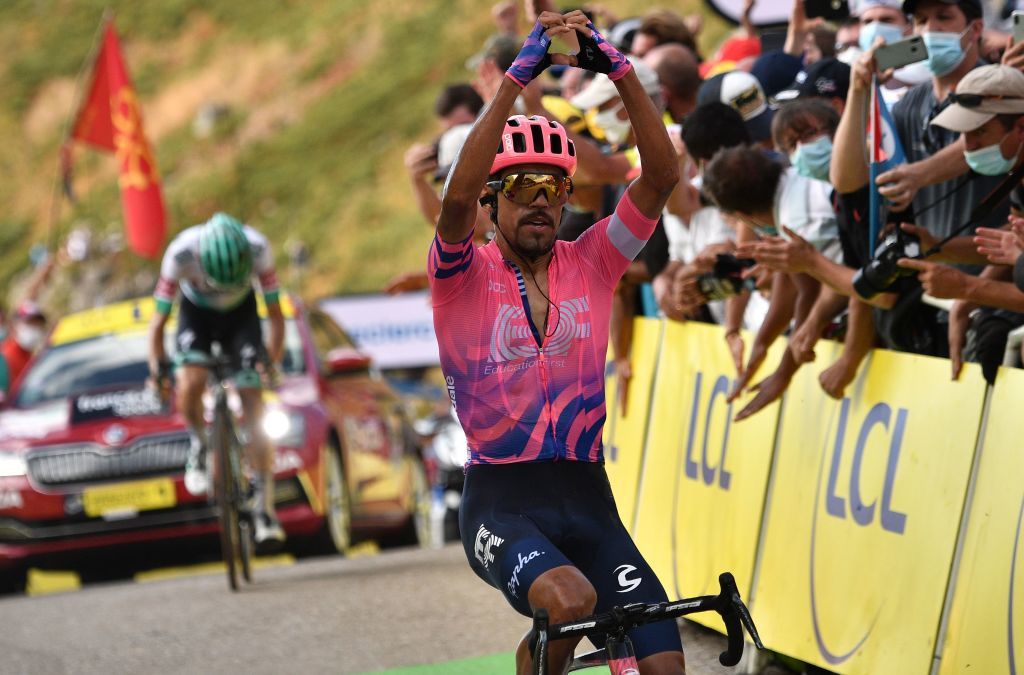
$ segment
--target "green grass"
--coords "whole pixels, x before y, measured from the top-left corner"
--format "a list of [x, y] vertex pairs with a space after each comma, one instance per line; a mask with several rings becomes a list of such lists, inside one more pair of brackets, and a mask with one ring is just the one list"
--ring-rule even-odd
[[[32, 242], [45, 240], [60, 130], [71, 104], [53, 97], [54, 85], [72, 82], [82, 67], [105, 7], [111, 6], [146, 121], [168, 111], [153, 108], [171, 86], [179, 91], [214, 68], [244, 67], [254, 55], [283, 49], [287, 76], [274, 88], [232, 106], [230, 115], [212, 139], [194, 139], [190, 128], [195, 102], [184, 103], [189, 118], [154, 141], [172, 233], [206, 218], [214, 209], [232, 211], [268, 234], [282, 263], [284, 244], [291, 237], [305, 240], [313, 253], [310, 288], [316, 293], [377, 291], [393, 274], [422, 267], [432, 231], [417, 212], [401, 156], [412, 142], [428, 140], [438, 131], [432, 113], [433, 100], [444, 84], [473, 78], [463, 65], [492, 30], [489, 0], [381, 0], [370, 3], [354, 0], [170, 0], [140, 3], [127, 0], [10, 0], [0, 3], [0, 40], [7, 47], [0, 56], [0, 132], [7, 142], [1, 144], [0, 221], [0, 281], [22, 268]], [[113, 157], [82, 148], [76, 151], [76, 189], [81, 202], [62, 209], [57, 228], [62, 232], [81, 220], [98, 229], [118, 228], [121, 212]], [[240, 141], [248, 125], [277, 99], [303, 101], [287, 120]], [[650, 7], [648, 1], [624, 0], [615, 4], [623, 17]], [[709, 17], [706, 36], [720, 37], [723, 26]], [[276, 62], [259, 75], [275, 82]], [[303, 97], [305, 88], [316, 89], [316, 95]], [[37, 121], [50, 115], [49, 126]]]
[[508, 653], [483, 657], [459, 660], [446, 663], [400, 668], [383, 671], [379, 671], [378, 675], [504, 675], [515, 671], [515, 657], [513, 653]]

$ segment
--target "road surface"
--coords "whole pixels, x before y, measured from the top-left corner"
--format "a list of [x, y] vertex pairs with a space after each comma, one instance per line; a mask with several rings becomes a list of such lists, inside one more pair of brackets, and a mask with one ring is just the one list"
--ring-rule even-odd
[[[225, 575], [209, 565], [143, 581], [121, 581], [84, 586], [78, 591], [33, 597], [0, 596], [0, 673], [363, 673], [400, 669], [399, 673], [505, 673], [515, 645], [528, 627], [528, 620], [515, 613], [498, 594], [472, 574], [458, 545], [436, 550], [396, 550], [363, 557], [309, 559], [257, 569], [256, 584], [235, 595], [227, 590]], [[689, 624], [683, 626], [689, 673], [696, 675], [731, 672], [717, 665], [716, 656], [724, 646], [724, 638]], [[448, 664], [432, 668], [410, 668], [424, 664]]]

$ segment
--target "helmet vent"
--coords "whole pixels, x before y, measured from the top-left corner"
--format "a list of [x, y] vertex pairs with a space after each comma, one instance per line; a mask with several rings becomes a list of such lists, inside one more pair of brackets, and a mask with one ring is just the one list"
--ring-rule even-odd
[[549, 135], [551, 146], [551, 152], [555, 154], [561, 154], [563, 151], [560, 137], [554, 134]]
[[530, 129], [532, 136], [533, 146], [537, 152], [544, 152], [544, 133], [541, 124], [530, 124]]
[[513, 147], [513, 151], [516, 153], [525, 153], [527, 150], [526, 139], [524, 133], [512, 133]]

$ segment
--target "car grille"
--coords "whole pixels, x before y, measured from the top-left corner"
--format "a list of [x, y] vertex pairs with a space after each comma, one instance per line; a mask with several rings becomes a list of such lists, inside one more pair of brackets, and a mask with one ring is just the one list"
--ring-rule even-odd
[[125, 448], [109, 449], [89, 444], [45, 449], [33, 452], [27, 457], [29, 477], [37, 484], [47, 486], [59, 486], [79, 483], [142, 477], [180, 471], [184, 468], [189, 445], [188, 436], [174, 436], [142, 439]]

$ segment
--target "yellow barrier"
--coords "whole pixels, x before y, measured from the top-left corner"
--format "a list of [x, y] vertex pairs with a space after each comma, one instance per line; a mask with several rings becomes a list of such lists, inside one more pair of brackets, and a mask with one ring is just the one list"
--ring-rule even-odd
[[984, 383], [976, 366], [965, 369], [960, 382], [950, 382], [948, 361], [876, 350], [857, 382], [852, 397], [839, 402], [826, 398], [818, 387], [817, 368], [805, 368], [795, 378], [785, 398], [780, 425], [778, 449], [767, 510], [767, 527], [752, 609], [769, 648], [841, 673], [901, 674], [929, 672], [984, 402]]
[[[742, 595], [749, 594], [778, 414], [778, 403], [740, 424], [731, 421], [741, 406], [725, 402], [734, 384], [735, 367], [719, 328], [703, 324], [684, 325], [668, 322], [651, 411], [652, 415], [642, 477], [634, 539], [672, 598], [716, 592], [718, 572], [732, 570]], [[785, 347], [780, 341], [766, 361], [765, 375], [776, 365]], [[698, 615], [693, 618], [719, 630], [725, 630], [716, 615]]]
[[628, 406], [624, 414], [617, 401], [617, 392], [614, 386], [607, 388], [607, 417], [604, 440], [606, 467], [621, 519], [628, 529], [633, 521], [635, 509], [651, 400], [651, 390], [662, 339], [662, 321], [648, 319], [636, 319], [634, 329], [631, 364], [633, 373], [628, 392]]
[[1021, 672], [1024, 668], [1024, 505], [1024, 444], [1021, 440], [1020, 415], [1024, 407], [1024, 370], [1001, 369], [994, 387], [970, 511], [966, 537], [960, 563], [941, 662], [940, 675], [970, 672], [990, 674]]
[[[718, 571], [732, 570], [770, 649], [841, 673], [922, 674], [930, 672], [939, 652], [938, 675], [967, 672], [1015, 674], [1024, 660], [1024, 455], [1017, 419], [1024, 404], [1024, 371], [1004, 369], [992, 393], [984, 440], [978, 437], [985, 404], [985, 386], [977, 366], [967, 365], [959, 383], [948, 380], [948, 361], [875, 350], [843, 401], [829, 399], [818, 385], [818, 373], [838, 356], [840, 345], [826, 342], [818, 346], [818, 363], [799, 371], [782, 402], [741, 423], [731, 422], [735, 409], [724, 402], [734, 371], [718, 327], [637, 320], [629, 414], [624, 417], [614, 404], [614, 386], [609, 386], [609, 423], [605, 430], [609, 472], [624, 521], [671, 597], [711, 593]], [[944, 636], [938, 634], [949, 583], [954, 583]], [[963, 514], [972, 470], [976, 472], [972, 502], [965, 521]], [[776, 364], [785, 344], [778, 343], [767, 361], [765, 373]], [[959, 562], [954, 560], [961, 520], [966, 522]], [[716, 619], [705, 624], [722, 629]]]

